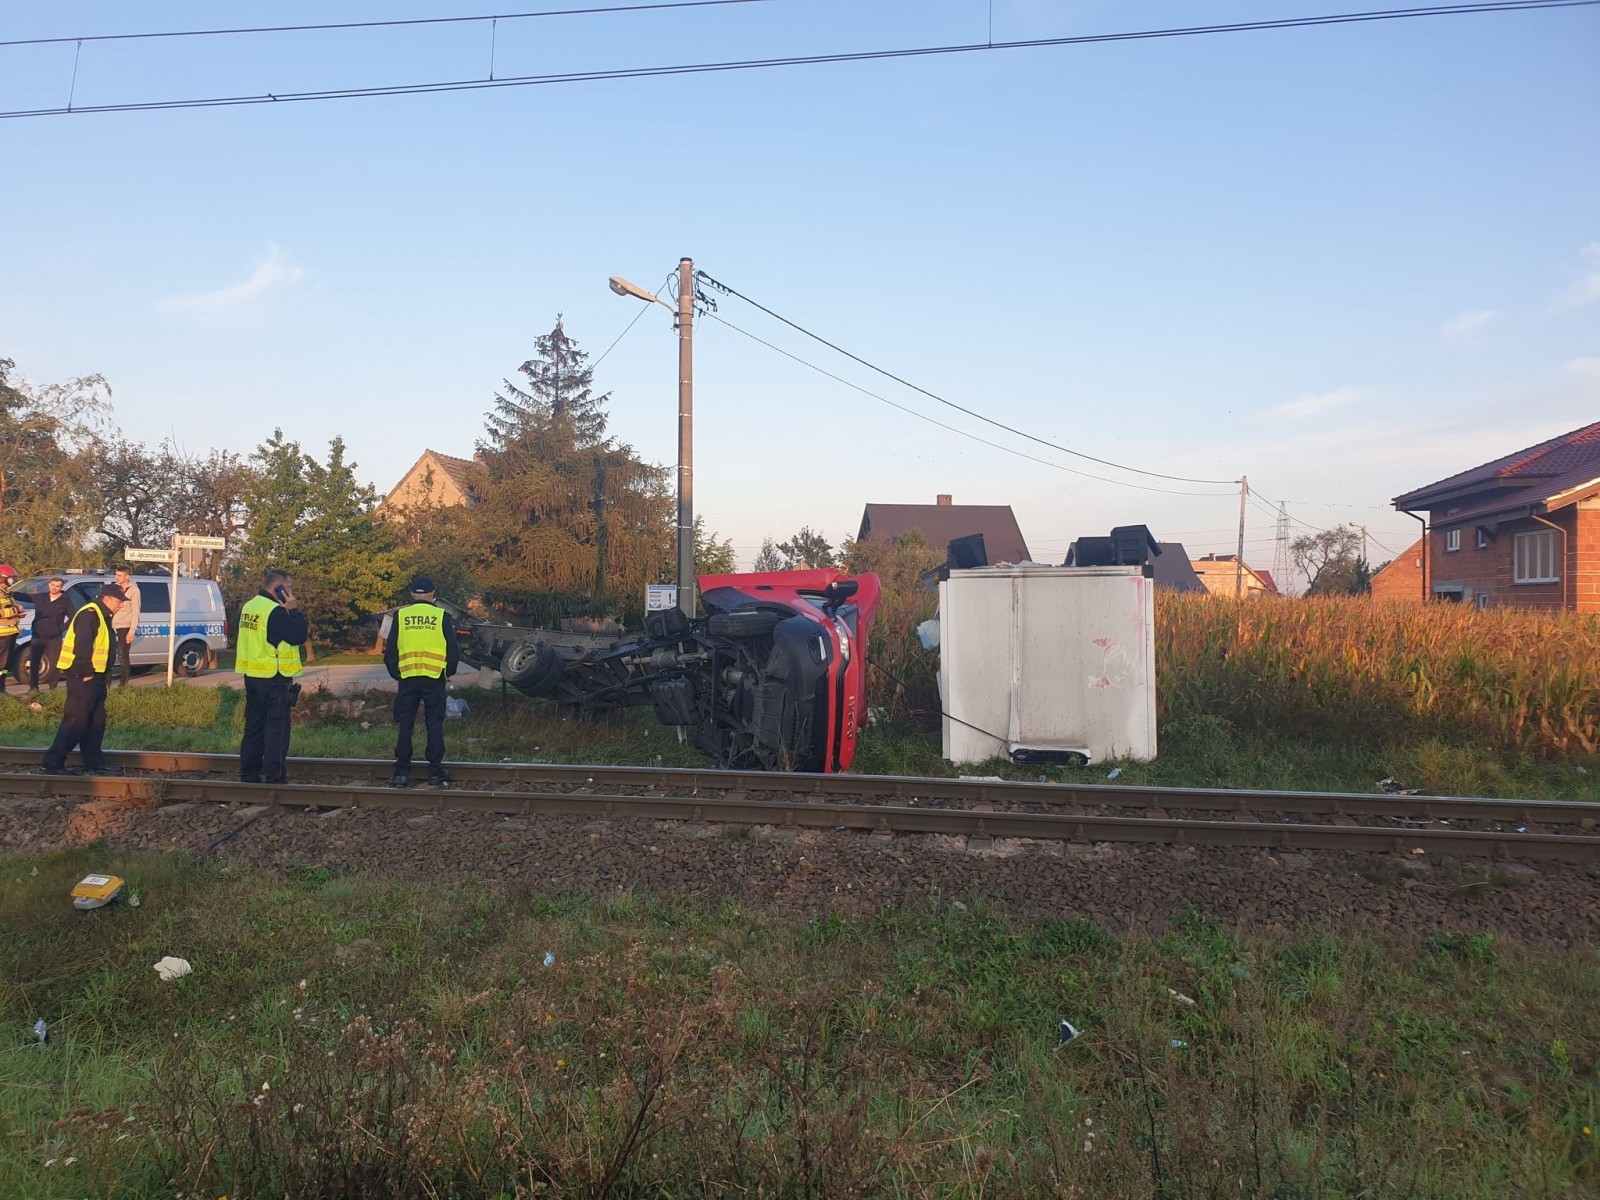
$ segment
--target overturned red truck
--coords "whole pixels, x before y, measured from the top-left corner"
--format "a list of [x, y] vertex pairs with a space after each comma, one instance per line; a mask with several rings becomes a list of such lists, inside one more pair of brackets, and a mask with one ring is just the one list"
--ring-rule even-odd
[[519, 628], [476, 619], [451, 605], [464, 661], [498, 671], [507, 683], [528, 695], [588, 707], [651, 705], [660, 722], [684, 729], [688, 740], [723, 768], [834, 773], [848, 769], [854, 757], [857, 735], [866, 723], [866, 649], [871, 622], [881, 594], [877, 575], [846, 576], [833, 568], [782, 572], [699, 576], [704, 617], [690, 618], [677, 609], [647, 615], [643, 634], [616, 637]]

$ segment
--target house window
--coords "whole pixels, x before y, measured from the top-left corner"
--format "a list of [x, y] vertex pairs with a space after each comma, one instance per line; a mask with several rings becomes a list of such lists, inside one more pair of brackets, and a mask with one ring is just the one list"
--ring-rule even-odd
[[1478, 611], [1485, 611], [1492, 605], [1492, 595], [1483, 591], [1475, 595], [1474, 600]]
[[1477, 550], [1481, 551], [1487, 548], [1489, 544], [1489, 538], [1486, 530], [1480, 526], [1475, 530], [1475, 545]]
[[1517, 533], [1514, 544], [1514, 564], [1513, 583], [1523, 584], [1559, 582], [1556, 559], [1556, 530]]
[[1445, 535], [1445, 552], [1458, 552], [1461, 547], [1461, 535], [1459, 529], [1447, 531]]

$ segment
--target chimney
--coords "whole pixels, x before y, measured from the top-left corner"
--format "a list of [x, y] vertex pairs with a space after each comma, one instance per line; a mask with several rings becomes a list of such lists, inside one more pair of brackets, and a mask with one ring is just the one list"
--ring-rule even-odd
[[938, 494], [936, 497], [936, 505], [940, 507], [951, 507], [953, 503], [953, 498], [951, 494]]

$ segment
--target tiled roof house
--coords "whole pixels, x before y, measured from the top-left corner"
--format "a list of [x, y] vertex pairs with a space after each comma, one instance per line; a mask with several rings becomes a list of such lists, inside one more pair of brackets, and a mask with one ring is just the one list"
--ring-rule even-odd
[[1424, 586], [1432, 599], [1470, 603], [1481, 609], [1501, 604], [1600, 612], [1600, 421], [1396, 497], [1393, 506], [1412, 515], [1427, 514]]

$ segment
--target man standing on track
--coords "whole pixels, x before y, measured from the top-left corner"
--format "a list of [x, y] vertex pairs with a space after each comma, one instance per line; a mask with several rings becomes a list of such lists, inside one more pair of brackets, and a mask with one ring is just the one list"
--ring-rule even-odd
[[130, 570], [126, 567], [118, 567], [115, 572], [115, 584], [126, 598], [126, 602], [115, 615], [114, 626], [119, 642], [117, 657], [120, 663], [120, 686], [127, 687], [131, 677], [131, 647], [135, 637], [141, 614], [141, 599], [139, 585], [133, 582]]
[[397, 610], [384, 651], [385, 667], [399, 685], [395, 705], [397, 732], [393, 786], [408, 785], [413, 746], [413, 733], [419, 705], [423, 710], [430, 786], [442, 786], [450, 780], [443, 766], [446, 682], [457, 668], [459, 651], [452, 619], [435, 601], [435, 585], [426, 576], [416, 576], [410, 586], [411, 603]]
[[41, 760], [42, 775], [69, 775], [81, 773], [65, 764], [72, 749], [79, 749], [85, 769], [92, 774], [115, 774], [121, 771], [104, 763], [102, 745], [106, 722], [106, 700], [109, 676], [123, 647], [113, 630], [113, 617], [125, 602], [123, 591], [115, 583], [101, 589], [98, 597], [78, 610], [66, 632], [57, 665], [66, 681], [67, 697], [57, 735]]
[[260, 592], [242, 607], [236, 654], [236, 668], [245, 678], [245, 718], [240, 753], [240, 779], [244, 782], [287, 783], [286, 766], [290, 737], [290, 714], [301, 688], [296, 680], [302, 671], [300, 648], [308, 640], [308, 625], [293, 593], [290, 573], [276, 568], [266, 571]]
[[56, 667], [64, 635], [73, 615], [71, 600], [64, 593], [64, 580], [56, 576], [48, 581], [48, 595], [35, 601], [28, 662], [29, 686], [28, 699], [36, 700], [39, 692], [41, 663], [49, 686], [53, 691], [60, 674]]

